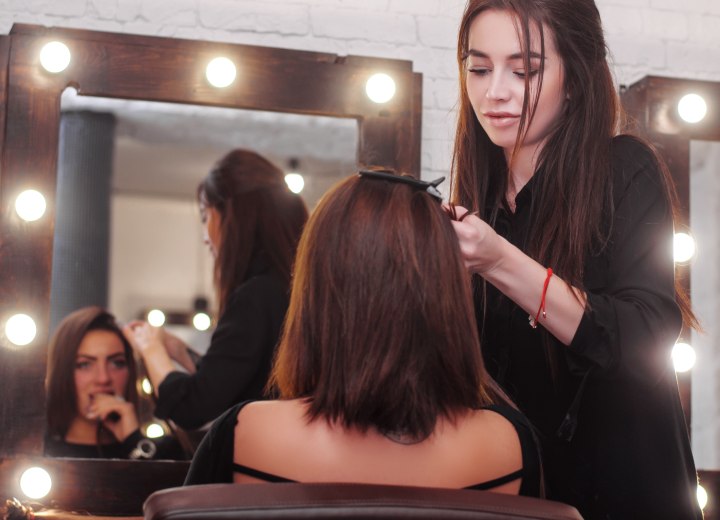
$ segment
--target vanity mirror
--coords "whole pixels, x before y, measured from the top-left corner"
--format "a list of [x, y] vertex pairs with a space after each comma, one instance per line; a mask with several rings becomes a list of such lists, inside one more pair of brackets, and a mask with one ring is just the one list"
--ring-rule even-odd
[[[379, 165], [419, 175], [421, 80], [408, 61], [369, 58], [251, 46], [16, 25], [8, 36], [0, 37], [0, 129], [2, 160], [0, 164], [0, 326], [0, 490], [3, 496], [21, 496], [19, 477], [30, 466], [41, 466], [51, 475], [52, 488], [42, 501], [65, 509], [87, 511], [97, 514], [139, 514], [142, 501], [151, 491], [181, 483], [188, 463], [60, 459], [42, 457], [45, 414], [44, 379], [50, 314], [49, 310], [61, 94], [68, 86], [74, 87], [81, 96], [151, 101], [346, 118], [357, 120], [357, 161], [360, 166]], [[391, 76], [395, 86], [395, 96], [381, 104], [366, 96], [366, 82], [378, 72]], [[35, 220], [24, 220], [16, 209], [16, 200], [24, 190], [35, 190], [43, 199], [47, 209]], [[234, 64], [235, 78], [225, 87], [212, 86], [205, 73], [209, 62], [221, 56]], [[41, 52], [49, 42], [62, 42], [60, 57], [70, 58], [65, 68], [46, 62], [52, 73], [41, 65]]]
[[676, 241], [676, 272], [691, 293], [692, 307], [705, 330], [700, 334], [683, 329], [679, 341], [689, 344], [698, 358], [693, 367], [677, 373], [682, 403], [691, 432], [694, 459], [700, 475], [700, 482], [709, 495], [704, 518], [720, 518], [720, 443], [720, 415], [718, 411], [718, 368], [720, 364], [720, 333], [717, 328], [719, 304], [718, 293], [720, 256], [718, 231], [720, 180], [720, 82], [716, 82], [647, 76], [622, 91], [623, 104], [650, 142], [656, 146], [666, 162], [676, 186], [680, 209], [680, 228], [675, 231], [689, 233], [694, 239], [696, 255], [679, 261]]

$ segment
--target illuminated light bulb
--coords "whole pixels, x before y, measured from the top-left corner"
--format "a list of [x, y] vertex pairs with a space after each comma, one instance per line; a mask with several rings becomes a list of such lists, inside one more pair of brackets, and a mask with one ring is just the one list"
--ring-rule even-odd
[[377, 73], [369, 78], [366, 84], [366, 93], [373, 102], [380, 104], [388, 102], [394, 97], [396, 90], [396, 85], [394, 80], [389, 75], [382, 73]]
[[707, 504], [708, 500], [708, 496], [706, 491], [703, 486], [698, 484], [697, 489], [697, 497], [698, 503], [701, 509], [704, 509]]
[[166, 317], [164, 313], [160, 310], [156, 309], [152, 309], [152, 310], [148, 312], [147, 319], [148, 323], [153, 326], [158, 327], [162, 326], [166, 322]]
[[40, 53], [40, 62], [43, 68], [49, 72], [54, 73], [58, 73], [63, 71], [69, 66], [71, 59], [71, 54], [69, 48], [61, 42], [57, 41], [53, 41], [44, 45]]
[[17, 198], [15, 204], [15, 208], [18, 215], [24, 220], [30, 222], [38, 220], [44, 215], [46, 208], [46, 202], [44, 196], [39, 192], [35, 190], [25, 190]]
[[707, 112], [707, 105], [703, 97], [697, 94], [688, 94], [683, 96], [678, 103], [678, 112], [680, 116], [685, 122], [692, 123], [697, 123], [703, 120]]
[[686, 343], [678, 342], [673, 348], [671, 354], [674, 366], [676, 372], [686, 372], [693, 368], [696, 361], [696, 354], [692, 346]]
[[49, 474], [45, 469], [38, 467], [32, 467], [23, 472], [20, 479], [20, 486], [21, 490], [28, 498], [35, 499], [40, 499], [48, 495], [52, 486], [52, 480]]
[[696, 246], [694, 238], [688, 233], [682, 232], [674, 233], [674, 241], [673, 245], [674, 253], [674, 261], [677, 263], [683, 263], [687, 262], [693, 258], [696, 252]]
[[37, 331], [36, 325], [33, 319], [29, 316], [25, 314], [17, 314], [9, 318], [5, 327], [5, 334], [9, 341], [18, 346], [25, 346], [32, 342], [35, 338]]
[[200, 331], [204, 331], [208, 330], [211, 324], [211, 319], [209, 315], [203, 312], [197, 312], [193, 317], [193, 325], [196, 329]]
[[298, 194], [303, 191], [304, 185], [304, 179], [302, 175], [297, 173], [290, 173], [285, 175], [285, 181], [289, 189], [294, 193]]
[[220, 88], [226, 87], [232, 84], [236, 78], [237, 72], [235, 65], [230, 59], [223, 57], [217, 57], [210, 61], [206, 69], [206, 76], [211, 85]]
[[152, 423], [147, 426], [146, 431], [146, 437], [151, 438], [159, 438], [165, 436], [165, 431], [161, 424], [156, 423]]
[[144, 378], [141, 383], [141, 387], [143, 392], [147, 395], [151, 395], [153, 391], [153, 389], [151, 383], [148, 378]]

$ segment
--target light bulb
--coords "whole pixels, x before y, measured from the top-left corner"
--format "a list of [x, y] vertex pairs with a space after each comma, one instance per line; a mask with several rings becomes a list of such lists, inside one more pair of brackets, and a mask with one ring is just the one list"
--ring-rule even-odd
[[143, 378], [141, 385], [142, 391], [147, 395], [151, 395], [153, 391], [153, 389], [151, 383], [148, 378]]
[[66, 69], [70, 63], [71, 59], [71, 54], [69, 49], [64, 43], [57, 41], [53, 41], [44, 45], [40, 53], [40, 62], [43, 68], [52, 73], [58, 73]]
[[396, 85], [394, 80], [389, 75], [382, 73], [377, 73], [369, 78], [366, 84], [366, 93], [373, 102], [380, 104], [388, 102], [394, 97], [396, 90]]
[[706, 491], [703, 486], [698, 484], [697, 489], [697, 497], [698, 503], [701, 509], [704, 509], [707, 504], [708, 500], [708, 496]]
[[707, 105], [703, 97], [697, 94], [692, 93], [686, 95], [681, 98], [678, 104], [678, 112], [680, 116], [685, 122], [692, 123], [697, 123], [704, 119], [704, 118], [707, 113]]
[[211, 323], [211, 319], [209, 315], [203, 312], [197, 312], [193, 317], [193, 325], [197, 330], [202, 331], [206, 331], [210, 327]]
[[44, 215], [46, 208], [46, 202], [44, 196], [39, 192], [35, 190], [25, 190], [16, 198], [15, 207], [17, 214], [24, 220], [29, 222], [38, 220]]
[[294, 193], [298, 194], [303, 191], [304, 185], [304, 179], [302, 175], [297, 173], [289, 173], [285, 175], [285, 181], [289, 189]]
[[235, 65], [230, 59], [223, 57], [217, 57], [210, 61], [206, 69], [206, 76], [211, 85], [219, 88], [223, 88], [228, 86], [234, 82], [237, 73]]
[[694, 238], [688, 233], [682, 232], [674, 233], [673, 250], [674, 248], [674, 261], [677, 263], [685, 263], [692, 259], [696, 252], [696, 246]]
[[46, 496], [50, 492], [52, 485], [52, 481], [50, 475], [45, 469], [38, 467], [32, 467], [23, 472], [20, 479], [20, 486], [21, 490], [28, 498], [35, 499], [40, 499]]
[[686, 343], [679, 342], [673, 347], [671, 356], [673, 361], [674, 367], [676, 372], [686, 372], [693, 368], [696, 361], [696, 353], [692, 346]]
[[163, 325], [166, 320], [166, 316], [161, 310], [157, 309], [153, 309], [148, 312], [147, 319], [149, 324], [155, 327], [159, 327]]
[[37, 330], [34, 320], [29, 316], [25, 314], [16, 314], [9, 318], [6, 323], [5, 330], [5, 334], [9, 341], [18, 346], [25, 346], [32, 342], [35, 338]]
[[146, 431], [146, 436], [149, 438], [159, 438], [165, 436], [165, 430], [160, 424], [156, 423], [152, 423], [147, 426]]

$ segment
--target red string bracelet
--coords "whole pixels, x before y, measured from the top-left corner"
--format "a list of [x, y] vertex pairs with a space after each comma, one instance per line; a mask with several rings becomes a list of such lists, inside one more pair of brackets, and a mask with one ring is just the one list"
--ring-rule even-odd
[[553, 273], [552, 268], [548, 267], [547, 270], [547, 275], [544, 284], [539, 308], [535, 317], [529, 316], [529, 323], [532, 328], [537, 328], [541, 313], [543, 318], [546, 318], [546, 312], [545, 308], [546, 304], [546, 296], [549, 283]]

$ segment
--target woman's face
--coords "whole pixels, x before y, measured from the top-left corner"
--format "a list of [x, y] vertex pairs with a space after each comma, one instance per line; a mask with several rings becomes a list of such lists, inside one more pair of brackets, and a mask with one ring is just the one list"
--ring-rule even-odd
[[85, 334], [76, 353], [74, 376], [78, 413], [84, 417], [96, 394], [106, 394], [125, 397], [129, 381], [129, 368], [123, 343], [116, 333], [106, 330], [92, 330]]
[[[466, 60], [466, 90], [477, 119], [493, 143], [503, 148], [507, 154], [513, 149], [517, 137], [524, 99], [525, 75], [530, 73], [530, 104], [538, 89], [541, 47], [539, 29], [531, 26], [530, 71], [524, 69], [520, 43], [514, 15], [508, 11], [496, 10], [486, 10], [477, 15], [470, 25], [468, 42], [469, 54]], [[566, 98], [563, 63], [556, 49], [553, 34], [545, 27], [545, 51], [542, 87], [533, 119], [521, 147], [537, 147], [543, 144], [562, 111]]]
[[207, 244], [213, 256], [217, 258], [219, 247], [221, 233], [220, 235], [221, 214], [216, 208], [202, 204], [200, 210], [203, 227], [203, 239], [205, 244]]

